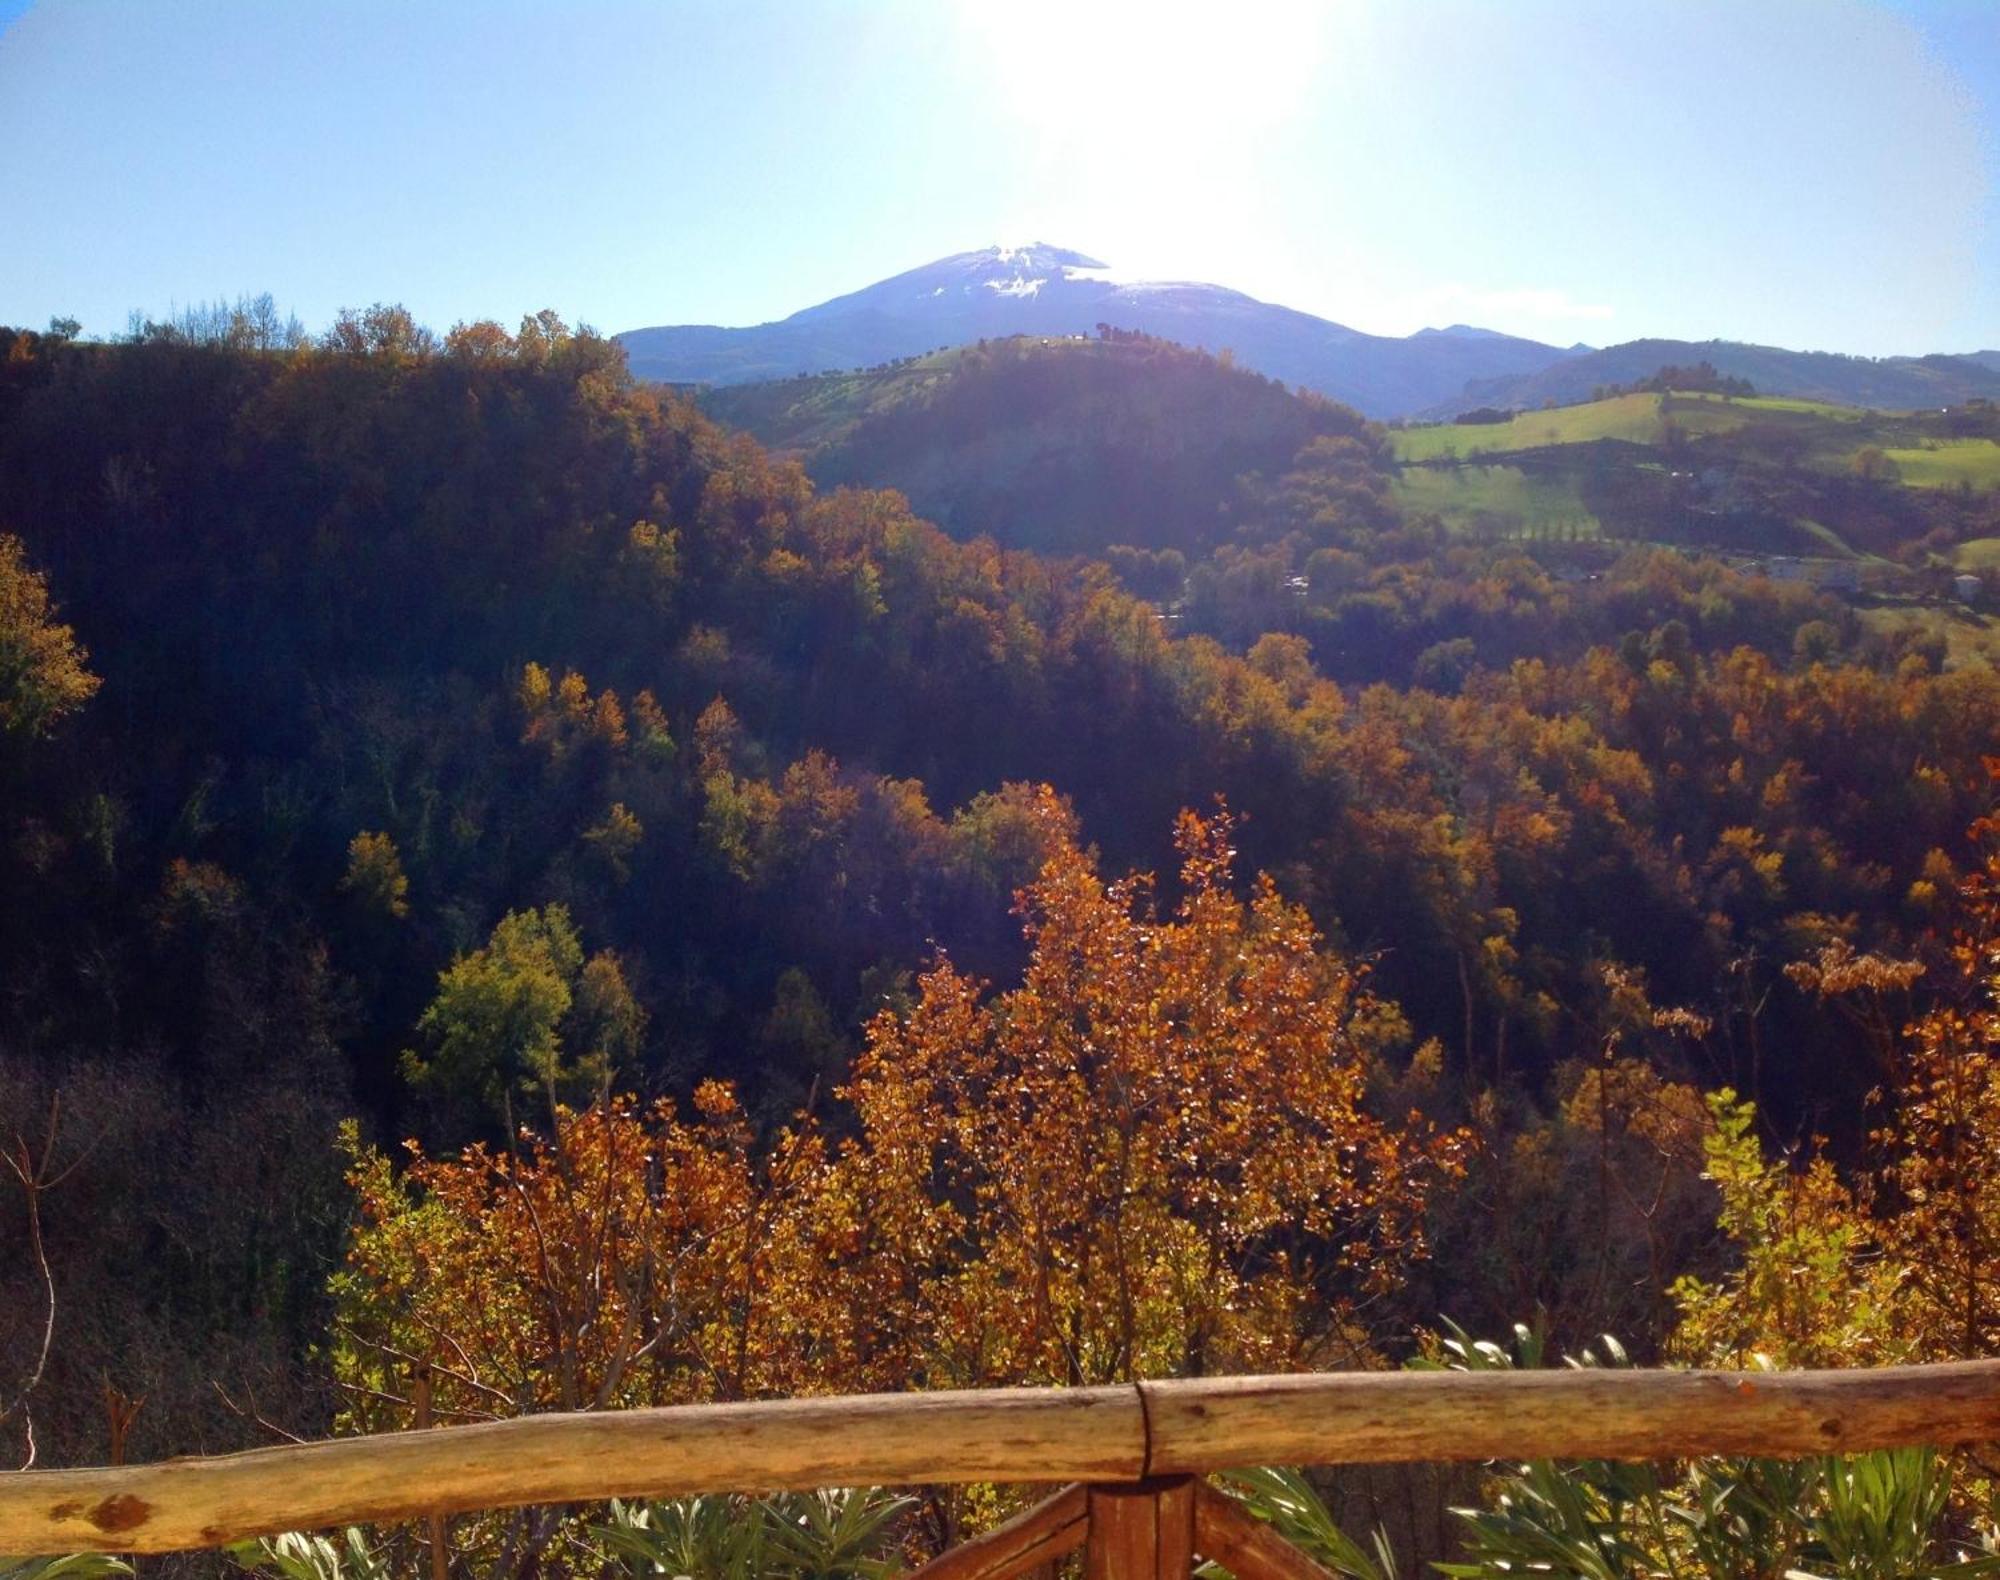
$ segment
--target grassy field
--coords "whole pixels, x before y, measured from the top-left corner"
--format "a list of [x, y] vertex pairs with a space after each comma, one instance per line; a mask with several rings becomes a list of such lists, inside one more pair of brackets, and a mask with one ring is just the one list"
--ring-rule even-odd
[[804, 456], [847, 435], [869, 413], [913, 398], [946, 379], [965, 351], [962, 347], [923, 355], [885, 373], [859, 371], [705, 390], [698, 399], [705, 412], [726, 424], [762, 434], [768, 447], [787, 456]]
[[1963, 483], [1979, 491], [2000, 487], [2000, 444], [1990, 439], [1935, 440], [1923, 448], [1892, 448], [1883, 452], [1898, 468], [1902, 483], [1917, 487], [1952, 487]]
[[2000, 568], [2000, 537], [1989, 537], [1968, 540], [1955, 548], [1952, 555], [1953, 563], [1963, 569], [1974, 571]]
[[1685, 435], [1731, 431], [1755, 422], [1795, 423], [1802, 427], [1818, 427], [1822, 422], [1857, 423], [1861, 412], [1809, 401], [1763, 397], [1741, 398], [1694, 394], [1631, 394], [1554, 410], [1520, 412], [1509, 423], [1453, 424], [1397, 430], [1392, 436], [1398, 461], [1410, 462], [1458, 459], [1609, 439], [1654, 446], [1663, 440], [1669, 419]]
[[1410, 467], [1402, 470], [1395, 486], [1397, 500], [1406, 510], [1435, 513], [1455, 532], [1577, 540], [1601, 537], [1601, 523], [1583, 505], [1574, 477], [1530, 475], [1518, 467], [1502, 465], [1467, 465], [1454, 467]]
[[1797, 518], [1793, 523], [1796, 528], [1813, 540], [1817, 547], [1814, 552], [1835, 559], [1863, 559], [1884, 563], [1880, 556], [1858, 554], [1830, 527], [1809, 518]]
[[1634, 395], [1549, 411], [1523, 412], [1507, 423], [1443, 425], [1399, 430], [1392, 435], [1398, 460], [1420, 461], [1461, 458], [1608, 438], [1655, 443], [1660, 431], [1659, 396]]
[[1845, 422], [1861, 421], [1865, 414], [1856, 408], [1793, 398], [1755, 396], [1751, 397], [1731, 398], [1696, 394], [1674, 396], [1676, 401], [1702, 401], [1726, 404], [1731, 408], [1750, 413], [1796, 414]]
[[2000, 662], [2000, 616], [1958, 607], [1897, 603], [1858, 610], [1861, 618], [1869, 627], [1885, 633], [1912, 627], [1944, 637], [1947, 667], [1990, 666]]

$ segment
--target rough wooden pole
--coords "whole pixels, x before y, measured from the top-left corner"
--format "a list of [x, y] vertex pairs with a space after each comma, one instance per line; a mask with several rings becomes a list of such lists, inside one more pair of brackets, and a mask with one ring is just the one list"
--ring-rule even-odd
[[1761, 1373], [1596, 1369], [1525, 1372], [1396, 1372], [1209, 1379], [1138, 1384], [1149, 1404], [1148, 1474], [1198, 1473], [1237, 1466], [1593, 1458], [1640, 1460], [1719, 1455], [1786, 1457], [1922, 1444], [1944, 1446], [2000, 1439], [2000, 1360], [1928, 1366]]
[[1927, 1443], [1942, 1446], [2000, 1439], [2000, 1360], [1929, 1367], [1749, 1374], [1622, 1371], [1373, 1373], [1175, 1381], [1110, 1388], [911, 1394], [534, 1417], [120, 1468], [0, 1473], [0, 1552], [159, 1551], [211, 1546], [281, 1530], [414, 1520], [428, 1513], [606, 1499], [870, 1484], [1120, 1482], [1254, 1465], [1593, 1457], [1639, 1460], [1708, 1454], [1788, 1456]]
[[121, 1468], [0, 1473], [0, 1552], [28, 1554], [89, 1550], [140, 1553], [218, 1546], [251, 1536], [356, 1523], [397, 1523], [439, 1512], [713, 1492], [952, 1482], [1125, 1481], [1142, 1475], [1145, 1446], [1143, 1409], [1134, 1388], [920, 1393], [524, 1417], [503, 1422], [395, 1433]]

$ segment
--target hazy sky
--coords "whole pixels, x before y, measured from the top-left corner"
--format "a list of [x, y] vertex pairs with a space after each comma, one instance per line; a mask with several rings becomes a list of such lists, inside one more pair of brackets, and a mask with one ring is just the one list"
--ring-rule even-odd
[[399, 299], [432, 325], [549, 307], [609, 330], [668, 322], [756, 323], [951, 252], [999, 241], [1042, 240], [1087, 251], [1129, 274], [1211, 280], [1380, 333], [1464, 320], [1554, 341], [1716, 336], [1878, 354], [2000, 345], [2000, 0], [1592, 0], [1143, 0], [822, 0], [521, 4], [498, 0], [330, 4], [290, 0], [0, 0], [0, 323], [75, 314], [91, 333], [119, 332], [129, 312], [265, 290], [316, 327], [341, 306]]

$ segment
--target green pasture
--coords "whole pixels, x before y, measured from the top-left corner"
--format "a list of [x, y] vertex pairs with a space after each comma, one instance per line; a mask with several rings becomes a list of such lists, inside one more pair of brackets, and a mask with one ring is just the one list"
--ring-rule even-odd
[[1398, 430], [1393, 436], [1397, 458], [1404, 461], [1455, 459], [1612, 438], [1639, 443], [1655, 443], [1660, 432], [1659, 395], [1634, 395], [1553, 410], [1520, 412], [1509, 422], [1490, 424], [1454, 424]]
[[1710, 402], [1746, 413], [1792, 414], [1845, 422], [1859, 422], [1865, 415], [1859, 408], [1795, 398], [1762, 396], [1748, 397], [1726, 397], [1697, 394], [1680, 394], [1673, 397], [1676, 402]]
[[1918, 448], [1885, 448], [1884, 457], [1895, 463], [1902, 483], [1916, 487], [1955, 487], [1962, 484], [1977, 490], [2000, 488], [2000, 443], [1985, 438], [1933, 440]]
[[1447, 467], [1403, 467], [1393, 490], [1400, 504], [1408, 511], [1437, 514], [1453, 531], [1468, 535], [1495, 535], [1578, 540], [1602, 537], [1602, 524], [1583, 504], [1574, 476], [1530, 474], [1518, 467], [1503, 465], [1464, 465]]
[[1460, 459], [1611, 439], [1652, 446], [1662, 441], [1668, 421], [1688, 436], [1734, 430], [1753, 422], [1782, 422], [1811, 426], [1824, 419], [1848, 425], [1861, 419], [1859, 411], [1810, 401], [1759, 397], [1743, 398], [1681, 393], [1665, 396], [1646, 392], [1556, 409], [1519, 412], [1507, 423], [1442, 425], [1401, 429], [1392, 434], [1397, 459], [1408, 462]]

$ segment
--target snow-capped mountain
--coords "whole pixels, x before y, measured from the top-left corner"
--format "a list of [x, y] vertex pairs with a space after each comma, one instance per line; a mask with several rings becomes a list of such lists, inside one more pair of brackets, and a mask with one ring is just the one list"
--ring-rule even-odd
[[673, 382], [735, 384], [876, 364], [948, 345], [1017, 334], [1089, 334], [1101, 323], [1138, 330], [1216, 351], [1229, 348], [1242, 365], [1349, 403], [1371, 416], [1388, 417], [1450, 401], [1471, 381], [1532, 374], [1567, 355], [1558, 347], [1461, 325], [1402, 338], [1375, 336], [1212, 284], [1129, 280], [1085, 254], [1039, 243], [959, 253], [808, 308], [777, 322], [752, 327], [680, 326], [637, 329], [619, 335], [636, 375]]

